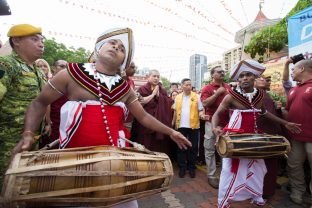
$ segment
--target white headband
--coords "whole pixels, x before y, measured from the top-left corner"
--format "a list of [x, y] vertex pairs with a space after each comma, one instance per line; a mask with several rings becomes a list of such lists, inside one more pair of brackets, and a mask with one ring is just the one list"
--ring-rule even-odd
[[239, 63], [235, 64], [231, 70], [230, 74], [230, 78], [235, 81], [237, 81], [239, 76], [241, 72], [246, 71], [250, 72], [257, 76], [261, 75], [265, 70], [265, 67], [258, 62], [254, 60], [248, 59], [244, 60], [241, 60]]
[[[124, 61], [121, 66], [121, 70], [128, 68], [132, 60], [134, 52], [134, 40], [132, 30], [129, 28], [114, 28], [116, 29], [111, 29], [101, 34], [98, 38], [95, 45], [95, 54], [97, 54], [103, 45], [109, 41], [109, 40], [116, 39], [121, 40], [125, 48], [125, 57]], [[92, 54], [90, 58], [94, 55]]]

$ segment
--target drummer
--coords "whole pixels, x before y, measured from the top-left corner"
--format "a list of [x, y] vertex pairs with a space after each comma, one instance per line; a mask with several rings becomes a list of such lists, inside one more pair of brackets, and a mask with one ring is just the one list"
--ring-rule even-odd
[[[14, 154], [22, 151], [31, 149], [34, 142], [33, 137], [45, 112], [47, 106], [65, 94], [69, 101], [62, 106], [61, 110], [60, 133], [60, 148], [67, 148], [91, 146], [104, 145], [108, 145], [122, 147], [126, 145], [122, 138], [130, 136], [123, 124], [124, 119], [127, 114], [127, 109], [129, 109], [132, 115], [147, 128], [169, 135], [172, 140], [175, 141], [180, 148], [186, 148], [192, 144], [180, 133], [164, 125], [158, 121], [149, 114], [145, 112], [138, 100], [134, 91], [130, 88], [129, 84], [116, 73], [128, 67], [132, 60], [133, 54], [133, 37], [132, 30], [128, 28], [112, 29], [101, 34], [97, 39], [95, 46], [95, 63], [86, 63], [82, 64], [72, 63], [68, 64], [67, 70], [60, 71], [57, 75], [50, 80], [36, 99], [32, 102], [27, 111], [25, 119], [25, 127], [21, 140], [14, 150]], [[136, 201], [124, 205], [124, 207], [138, 207], [137, 202]]]
[[[299, 133], [301, 130], [298, 124], [288, 122], [277, 117], [272, 114], [265, 109], [263, 101], [264, 94], [263, 90], [254, 88], [254, 84], [255, 78], [263, 73], [265, 69], [261, 64], [253, 60], [242, 60], [231, 69], [230, 78], [234, 81], [238, 81], [238, 86], [229, 91], [229, 94], [225, 97], [212, 118], [212, 126], [213, 132], [217, 137], [217, 143], [219, 137], [224, 132], [229, 133], [233, 132], [240, 133], [260, 133], [256, 123], [257, 117], [263, 116], [275, 122], [285, 126], [288, 130], [294, 133]], [[263, 159], [239, 159], [223, 158], [218, 197], [218, 208], [230, 207], [230, 200], [239, 201], [250, 199], [252, 203], [260, 206], [266, 204], [262, 197], [263, 185], [263, 181], [267, 170]], [[218, 126], [220, 116], [225, 110], [229, 110], [231, 113], [230, 121], [224, 129]]]

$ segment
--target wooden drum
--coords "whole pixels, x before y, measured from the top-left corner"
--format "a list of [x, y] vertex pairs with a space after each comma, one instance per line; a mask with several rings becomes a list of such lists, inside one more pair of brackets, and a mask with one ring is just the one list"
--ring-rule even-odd
[[220, 156], [228, 158], [246, 158], [255, 159], [276, 157], [286, 155], [290, 150], [290, 143], [285, 137], [277, 135], [261, 134], [231, 134], [227, 135], [220, 136], [217, 146], [217, 150]]
[[12, 162], [10, 167], [6, 173], [5, 179], [2, 191], [2, 200], [6, 207], [56, 207], [75, 206], [86, 207], [90, 206], [95, 207], [108, 207], [167, 190], [172, 181], [173, 175], [173, 170], [171, 162], [166, 154], [155, 152], [153, 154], [131, 148], [119, 148], [107, 146], [99, 146], [95, 147], [88, 147], [59, 150], [54, 150], [18, 153]]

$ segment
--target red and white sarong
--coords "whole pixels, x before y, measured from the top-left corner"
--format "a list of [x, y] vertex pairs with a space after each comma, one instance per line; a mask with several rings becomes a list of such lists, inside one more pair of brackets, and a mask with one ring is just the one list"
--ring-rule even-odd
[[[79, 102], [75, 101], [68, 101], [62, 106], [61, 110], [60, 133], [60, 148], [66, 148], [79, 147], [103, 145], [111, 145], [107, 133], [106, 126], [104, 123], [103, 114], [100, 106], [100, 102], [96, 101]], [[127, 114], [127, 109], [124, 103], [118, 102], [113, 105], [104, 105], [105, 114], [107, 118], [107, 124], [115, 146], [121, 147], [125, 147], [127, 145], [123, 139], [119, 137], [128, 138], [131, 136], [123, 124], [125, 118]]]
[[[100, 106], [100, 102], [96, 101], [79, 102], [75, 101], [68, 101], [61, 107], [60, 136], [60, 148], [67, 148], [91, 146], [102, 145], [111, 145], [106, 132], [106, 126], [104, 123], [103, 114]], [[114, 145], [120, 147], [125, 147], [129, 144], [119, 137], [130, 138], [130, 134], [123, 124], [125, 118], [127, 117], [128, 111], [124, 103], [118, 102], [113, 105], [105, 105], [104, 108], [107, 119], [107, 124], [110, 130], [110, 135], [112, 136]], [[113, 208], [138, 208], [137, 200], [133, 200], [119, 205], [113, 206]]]
[[[222, 163], [222, 169], [220, 179], [218, 198], [218, 208], [226, 208], [230, 207], [229, 200], [237, 201], [241, 201], [251, 199], [252, 203], [259, 205], [264, 205], [265, 203], [262, 197], [263, 189], [263, 185], [264, 177], [267, 171], [265, 164], [263, 159], [239, 159], [223, 158]], [[256, 117], [260, 111], [255, 109], [250, 110], [234, 110], [231, 116], [230, 122], [225, 129], [235, 129], [235, 131], [240, 130], [245, 133], [254, 133], [255, 125], [254, 121]]]

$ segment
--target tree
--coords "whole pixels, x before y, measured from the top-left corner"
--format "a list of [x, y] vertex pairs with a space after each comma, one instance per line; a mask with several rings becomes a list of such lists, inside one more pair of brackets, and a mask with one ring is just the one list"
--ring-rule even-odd
[[161, 77], [162, 86], [166, 89], [167, 93], [170, 89], [170, 81], [165, 77]]
[[54, 62], [60, 59], [65, 60], [68, 62], [75, 62], [80, 63], [87, 62], [88, 59], [91, 53], [85, 49], [80, 47], [81, 48], [76, 49], [73, 47], [67, 48], [64, 44], [60, 43], [57, 43], [54, 38], [52, 39], [45, 39], [44, 46], [45, 44], [45, 51], [43, 57], [49, 64], [51, 66], [52, 66]]
[[265, 27], [256, 34], [245, 48], [244, 51], [249, 54], [253, 58], [255, 58], [257, 54], [259, 57], [258, 61], [263, 62], [265, 55], [270, 56], [269, 51], [279, 52], [288, 44], [287, 23], [287, 19], [291, 16], [304, 9], [312, 5], [312, 0], [299, 0], [294, 8], [279, 22], [273, 26], [269, 26]]

